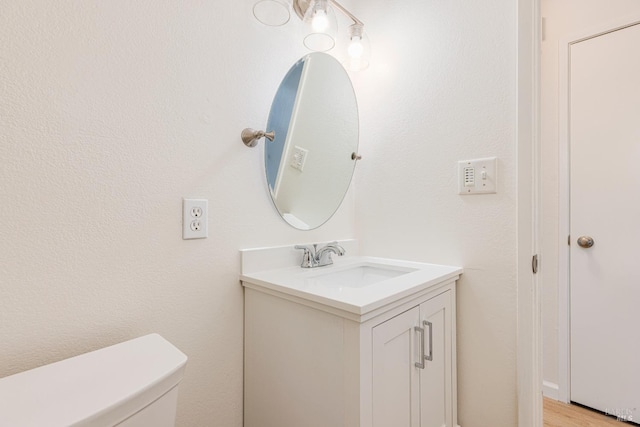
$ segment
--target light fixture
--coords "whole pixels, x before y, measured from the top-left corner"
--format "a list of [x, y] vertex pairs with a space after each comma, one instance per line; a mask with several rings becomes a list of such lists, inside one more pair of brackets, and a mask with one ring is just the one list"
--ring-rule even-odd
[[[301, 18], [306, 25], [303, 28], [303, 43], [306, 48], [312, 51], [321, 52], [325, 52], [330, 50], [335, 46], [335, 42], [337, 31], [337, 21], [334, 10], [329, 6], [329, 0], [310, 0], [308, 5]], [[298, 15], [302, 14], [302, 10], [296, 9], [297, 2], [294, 0], [294, 9]]]
[[368, 37], [364, 30], [364, 25], [361, 23], [354, 23], [349, 28], [349, 43], [347, 49], [347, 59], [342, 63], [348, 70], [355, 71], [360, 71], [365, 69], [369, 66], [370, 50], [370, 45]]
[[[343, 64], [348, 70], [355, 71], [363, 70], [369, 66], [370, 50], [369, 38], [364, 30], [364, 24], [343, 6], [335, 0], [291, 0], [293, 8], [296, 14], [306, 25], [302, 36], [304, 46], [313, 51], [326, 52], [336, 47], [337, 27], [337, 20], [335, 15], [334, 8], [338, 10], [354, 23], [348, 27], [348, 37], [347, 54]], [[261, 15], [257, 12], [270, 10], [266, 5], [258, 6], [266, 2], [280, 3], [287, 0], [259, 0], [254, 7], [254, 14], [259, 21], [264, 23], [276, 20], [267, 18], [269, 14], [277, 14], [274, 12], [265, 13]]]
[[290, 8], [289, 3], [285, 0], [258, 0], [253, 7], [253, 14], [258, 21], [269, 26], [281, 26], [287, 23], [290, 19]]

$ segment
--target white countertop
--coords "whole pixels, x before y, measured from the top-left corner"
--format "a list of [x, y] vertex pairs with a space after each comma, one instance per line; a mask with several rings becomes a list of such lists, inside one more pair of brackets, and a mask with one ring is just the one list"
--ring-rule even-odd
[[[365, 314], [383, 306], [447, 281], [456, 280], [464, 270], [460, 267], [441, 265], [363, 256], [347, 256], [343, 257], [334, 257], [334, 265], [312, 268], [288, 267], [259, 271], [246, 271], [240, 276], [244, 287], [263, 288], [322, 304], [359, 315]], [[360, 264], [375, 266], [382, 266], [391, 270], [402, 270], [406, 273], [362, 287], [341, 286], [339, 283], [328, 286], [320, 280], [320, 276], [329, 273], [339, 272]]]

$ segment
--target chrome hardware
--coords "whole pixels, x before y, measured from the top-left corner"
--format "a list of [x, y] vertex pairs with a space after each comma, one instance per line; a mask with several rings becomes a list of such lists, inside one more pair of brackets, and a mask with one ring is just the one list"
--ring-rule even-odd
[[591, 248], [594, 244], [594, 239], [589, 236], [582, 236], [577, 239], [577, 241], [578, 245], [583, 248]]
[[354, 152], [351, 155], [351, 159], [354, 160], [361, 160], [362, 158], [362, 156], [357, 154], [358, 153]]
[[315, 258], [317, 262], [317, 267], [333, 264], [333, 261], [330, 254], [334, 253], [339, 256], [343, 256], [345, 254], [345, 250], [335, 241], [317, 250]]
[[303, 250], [303, 257], [301, 265], [302, 268], [309, 268], [314, 267], [314, 255], [311, 253], [315, 254], [315, 245], [311, 246], [303, 245], [295, 245], [295, 249]]
[[339, 245], [337, 241], [329, 243], [319, 249], [317, 248], [317, 244], [309, 245], [296, 245], [295, 249], [303, 250], [303, 258], [301, 264], [301, 268], [314, 268], [334, 264], [330, 254], [334, 253], [342, 257], [346, 252], [344, 248]]
[[[312, 2], [311, 0], [293, 0], [293, 8], [296, 13], [300, 18], [300, 19], [304, 19], [306, 13]], [[329, 0], [330, 3], [343, 13], [356, 24], [362, 25], [362, 22], [359, 20], [343, 6], [339, 4], [336, 0]]]
[[241, 134], [241, 138], [244, 144], [248, 147], [255, 147], [258, 143], [259, 139], [264, 138], [268, 139], [269, 141], [273, 141], [275, 137], [275, 131], [268, 132], [257, 130], [250, 128], [245, 128]]
[[[424, 322], [423, 320], [423, 326], [428, 327], [429, 333], [429, 351], [428, 356], [426, 355], [424, 356], [424, 360], [431, 361], [433, 361], [433, 327], [432, 323], [425, 320]], [[424, 350], [423, 353], [424, 355]]]
[[418, 326], [414, 326], [414, 330], [415, 332], [419, 332], [420, 336], [420, 343], [419, 347], [420, 349], [420, 353], [419, 362], [415, 362], [414, 366], [421, 369], [425, 369], [425, 365], [424, 361], [426, 360], [425, 351], [425, 329]]

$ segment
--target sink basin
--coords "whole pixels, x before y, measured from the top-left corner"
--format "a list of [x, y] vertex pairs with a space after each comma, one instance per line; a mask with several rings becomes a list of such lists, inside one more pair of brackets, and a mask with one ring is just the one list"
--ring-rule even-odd
[[338, 270], [329, 270], [326, 272], [321, 272], [308, 279], [316, 284], [330, 288], [363, 288], [377, 283], [386, 280], [416, 271], [418, 269], [397, 267], [382, 264], [367, 263], [359, 265], [357, 264]]
[[[460, 267], [366, 256], [350, 256], [334, 257], [334, 264], [315, 268], [300, 268], [300, 253], [288, 247], [262, 248], [243, 251], [241, 280], [244, 287], [276, 295], [283, 295], [321, 309], [326, 309], [334, 313], [342, 313], [346, 316], [353, 316], [361, 320], [366, 316], [374, 316], [378, 310], [409, 296], [457, 279], [462, 272]], [[354, 252], [357, 248], [345, 248]]]

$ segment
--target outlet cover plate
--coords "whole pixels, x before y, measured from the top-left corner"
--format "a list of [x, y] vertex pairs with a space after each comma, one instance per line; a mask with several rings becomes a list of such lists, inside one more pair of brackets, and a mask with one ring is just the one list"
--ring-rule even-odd
[[208, 211], [208, 201], [205, 199], [183, 199], [183, 233], [182, 237], [184, 240], [191, 239], [199, 239], [208, 237], [208, 223], [207, 219]]

